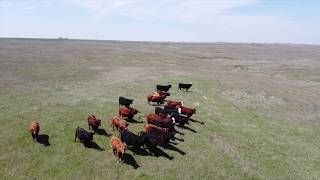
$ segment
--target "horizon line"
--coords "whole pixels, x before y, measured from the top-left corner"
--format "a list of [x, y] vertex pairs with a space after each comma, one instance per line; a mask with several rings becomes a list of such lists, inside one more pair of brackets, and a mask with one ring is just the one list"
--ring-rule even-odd
[[99, 41], [103, 42], [107, 41], [112, 42], [133, 43], [169, 43], [188, 44], [224, 44], [222, 43], [229, 44], [261, 44], [280, 45], [303, 45], [320, 46], [320, 43], [302, 43], [282, 42], [246, 42], [226, 41], [161, 41], [141, 40], [129, 40], [109, 39], [89, 39], [61, 37], [53, 38], [47, 37], [49, 38], [35, 37], [1, 37], [0, 35], [0, 39], [15, 39], [20, 40], [18, 39], [25, 40], [48, 40], [73, 41]]

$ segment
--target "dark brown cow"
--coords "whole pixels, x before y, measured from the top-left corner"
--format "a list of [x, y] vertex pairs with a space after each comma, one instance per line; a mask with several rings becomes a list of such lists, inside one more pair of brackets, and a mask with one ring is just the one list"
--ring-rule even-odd
[[93, 114], [89, 114], [88, 118], [87, 116], [88, 127], [89, 125], [89, 130], [92, 129], [95, 131], [97, 130], [100, 125], [101, 127], [101, 120], [96, 118]]
[[155, 147], [158, 144], [163, 147], [166, 147], [170, 140], [171, 139], [175, 140], [174, 139], [174, 137], [171, 137], [169, 133], [167, 128], [163, 128], [155, 126], [151, 124], [146, 124], [144, 128], [144, 132], [156, 140]]
[[177, 108], [181, 108], [181, 114], [185, 114], [189, 119], [193, 114], [196, 114], [196, 110], [194, 107], [193, 109], [185, 107], [181, 105], [178, 105]]
[[123, 161], [122, 158], [125, 152], [126, 145], [125, 143], [121, 143], [123, 142], [118, 138], [114, 136], [112, 136], [111, 139], [111, 146], [115, 157], [117, 157], [118, 161], [118, 162], [122, 162]]
[[150, 102], [156, 102], [158, 105], [163, 102], [164, 99], [168, 96], [170, 96], [170, 94], [166, 92], [162, 91], [159, 91], [155, 92], [151, 95], [147, 96], [148, 104], [150, 104]]
[[125, 106], [120, 106], [119, 109], [119, 115], [123, 117], [127, 117], [127, 118], [131, 119], [133, 118], [135, 114], [139, 113], [139, 112], [138, 110], [133, 108], [129, 108]]
[[183, 106], [183, 102], [181, 100], [181, 102], [170, 100], [167, 101], [167, 106], [171, 108], [175, 108], [176, 106], [181, 105]]
[[167, 115], [160, 114], [156, 115], [158, 114], [153, 114], [151, 113], [147, 115], [146, 118], [147, 121], [150, 125], [151, 123], [151, 121], [156, 121], [160, 123], [169, 124], [167, 123], [172, 123], [171, 118], [171, 116], [169, 115], [165, 116]]
[[29, 130], [30, 131], [34, 142], [36, 142], [38, 137], [38, 134], [40, 130], [40, 127], [39, 122], [35, 121], [32, 121], [30, 125]]
[[128, 128], [128, 123], [124, 120], [119, 117], [115, 116], [112, 118], [112, 122], [111, 125], [113, 129], [113, 131], [115, 126], [117, 130], [122, 130], [120, 131], [127, 130]]
[[144, 129], [144, 131], [148, 133], [151, 132], [152, 129], [156, 129], [164, 133], [167, 133], [168, 132], [168, 128], [163, 128], [156, 126], [152, 124], [145, 124]]

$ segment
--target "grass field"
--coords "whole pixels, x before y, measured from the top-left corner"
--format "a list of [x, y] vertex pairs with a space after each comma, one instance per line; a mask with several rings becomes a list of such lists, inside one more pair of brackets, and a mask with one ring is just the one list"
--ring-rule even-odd
[[[212, 44], [127, 42], [97, 41], [48, 40], [0, 39], [0, 120], [1, 124], [0, 173], [1, 179], [191, 179], [320, 179], [320, 46], [305, 45], [229, 44], [220, 43]], [[155, 84], [173, 84], [169, 99], [182, 100], [186, 106], [193, 107], [197, 106], [197, 114], [192, 118], [205, 124], [192, 122], [185, 129], [177, 128], [181, 134], [175, 135], [178, 139], [171, 144], [168, 149], [158, 149], [159, 157], [152, 156], [142, 149], [135, 156], [131, 150], [126, 150], [125, 163], [117, 164], [110, 146], [110, 137], [95, 135], [96, 148], [85, 148], [81, 143], [73, 141], [76, 126], [87, 128], [86, 118], [89, 112], [102, 119], [102, 126], [109, 134], [118, 135], [110, 126], [112, 116], [117, 115], [119, 95], [134, 98], [134, 107], [141, 111], [140, 116], [154, 111], [154, 107], [147, 104], [146, 96], [154, 91]], [[39, 121], [41, 126], [40, 134], [49, 136], [49, 147], [33, 142], [28, 130], [29, 123], [34, 119]], [[194, 85], [187, 94], [176, 89], [178, 82], [192, 82]], [[129, 125], [130, 130], [137, 132], [142, 130], [144, 123], [136, 122]]]

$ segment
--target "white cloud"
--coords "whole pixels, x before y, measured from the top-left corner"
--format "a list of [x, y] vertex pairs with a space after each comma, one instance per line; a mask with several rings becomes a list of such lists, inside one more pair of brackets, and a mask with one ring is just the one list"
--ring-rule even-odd
[[209, 22], [217, 16], [225, 13], [229, 10], [236, 7], [251, 5], [255, 4], [259, 2], [258, 0], [164, 0], [160, 1], [140, 0], [64, 0], [64, 2], [71, 4], [77, 5], [90, 10], [100, 17], [110, 16], [115, 15], [120, 15], [135, 19], [142, 20], [156, 21], [161, 20], [166, 20], [186, 22]]

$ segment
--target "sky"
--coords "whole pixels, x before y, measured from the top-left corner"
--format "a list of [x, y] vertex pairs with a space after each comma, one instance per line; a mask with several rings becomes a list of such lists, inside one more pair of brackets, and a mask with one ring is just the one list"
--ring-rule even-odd
[[64, 37], [72, 39], [126, 40], [131, 41], [166, 41], [189, 42], [235, 42], [278, 43], [315, 44], [320, 44], [320, 0], [0, 0], [0, 37], [37, 38], [53, 38]]

